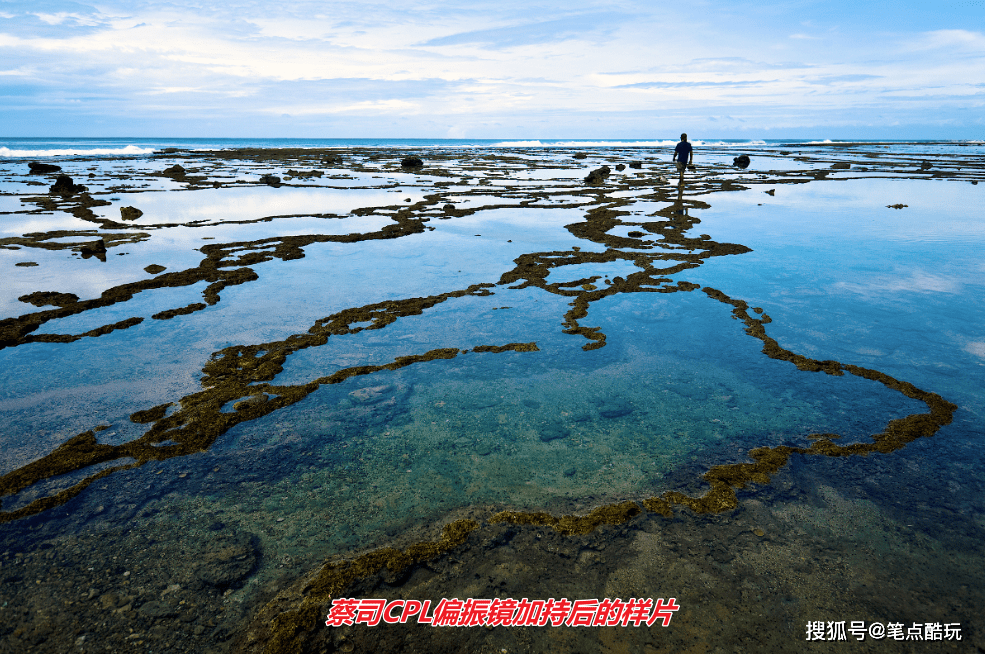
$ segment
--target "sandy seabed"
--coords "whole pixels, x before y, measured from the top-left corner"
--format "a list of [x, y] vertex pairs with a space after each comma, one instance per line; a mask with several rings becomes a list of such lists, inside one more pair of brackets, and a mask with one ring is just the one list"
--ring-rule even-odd
[[[0, 163], [0, 429], [0, 652], [602, 652], [985, 651], [982, 430], [985, 366], [981, 206], [985, 161], [980, 144], [816, 145], [697, 149], [695, 170], [678, 179], [668, 150], [656, 148], [513, 148], [169, 150], [141, 156], [60, 158], [49, 172], [12, 158]], [[334, 600], [342, 598], [426, 601], [675, 598], [679, 607], [666, 626], [493, 626], [481, 611], [472, 626], [324, 624]], [[732, 165], [741, 153], [752, 157], [748, 169]]]

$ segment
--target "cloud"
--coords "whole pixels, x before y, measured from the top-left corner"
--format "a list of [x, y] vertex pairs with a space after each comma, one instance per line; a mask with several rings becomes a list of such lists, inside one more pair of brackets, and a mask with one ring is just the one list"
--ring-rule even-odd
[[424, 46], [447, 46], [469, 44], [482, 44], [488, 47], [501, 48], [563, 41], [602, 31], [610, 31], [628, 18], [623, 15], [602, 12], [565, 17], [561, 19], [464, 32], [431, 39], [420, 44]]

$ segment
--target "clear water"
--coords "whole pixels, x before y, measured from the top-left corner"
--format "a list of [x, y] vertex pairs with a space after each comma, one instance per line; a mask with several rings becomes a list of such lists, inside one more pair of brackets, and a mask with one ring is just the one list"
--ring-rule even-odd
[[[110, 466], [135, 462], [128, 456], [46, 478], [3, 497], [3, 512], [28, 507], [33, 515], [0, 525], [0, 555], [46, 546], [64, 552], [96, 532], [120, 538], [134, 567], [146, 556], [133, 539], [143, 538], [177, 550], [220, 534], [252, 534], [263, 554], [254, 571], [221, 592], [180, 583], [182, 602], [237, 602], [224, 629], [242, 630], [257, 603], [332, 557], [389, 544], [452, 516], [510, 509], [568, 514], [672, 491], [705, 492], [699, 475], [714, 465], [744, 462], [756, 447], [809, 447], [814, 434], [840, 434], [839, 444], [866, 443], [892, 420], [925, 411], [927, 406], [873, 380], [800, 371], [789, 362], [768, 358], [726, 305], [700, 289], [711, 287], [768, 314], [767, 334], [792, 353], [876, 370], [957, 404], [953, 423], [885, 458], [910, 467], [912, 487], [892, 491], [895, 504], [856, 496], [862, 486], [837, 468], [853, 457], [825, 459], [808, 474], [800, 461], [777, 480], [830, 500], [827, 505], [743, 494], [744, 516], [768, 506], [832, 549], [841, 541], [822, 530], [865, 502], [869, 523], [906, 525], [950, 551], [939, 526], [904, 520], [930, 507], [960, 507], [964, 528], [983, 535], [981, 425], [985, 414], [984, 197], [982, 145], [935, 143], [833, 146], [771, 141], [704, 145], [697, 174], [688, 174], [680, 200], [668, 166], [669, 145], [592, 143], [589, 160], [570, 157], [579, 144], [145, 141], [3, 141], [0, 153], [0, 305], [10, 325], [49, 311], [46, 321], [0, 350], [0, 471], [8, 481], [75, 435], [97, 428], [98, 442], [117, 446], [139, 439], [151, 425], [130, 421], [131, 414], [172, 402], [167, 414], [194, 413], [188, 398], [217, 389], [204, 383], [207, 365], [235, 345], [281, 350], [331, 317], [362, 306], [392, 313], [391, 323], [354, 318], [322, 344], [291, 349], [276, 376], [253, 381], [218, 409], [224, 414], [320, 380], [301, 400], [216, 433], [199, 451], [107, 474], [68, 501], [38, 512], [29, 508]], [[341, 167], [274, 188], [258, 182], [261, 174], [284, 175], [300, 164], [205, 158], [196, 152], [156, 156], [158, 147], [335, 147], [346, 153]], [[50, 158], [107, 204], [81, 217], [25, 199], [45, 194], [53, 176], [28, 176], [26, 162], [45, 150], [73, 151]], [[18, 298], [40, 291], [75, 294], [83, 303], [124, 287], [136, 289], [131, 296], [58, 317], [56, 306], [36, 307]], [[138, 286], [167, 275], [214, 265], [220, 270], [251, 269], [255, 278], [221, 288], [213, 302], [208, 276], [172, 285]], [[388, 364], [441, 349], [455, 350], [451, 356], [329, 381], [340, 370]], [[580, 185], [588, 169], [636, 160], [646, 165], [614, 174], [602, 188]], [[201, 167], [208, 186], [155, 176], [173, 163]], [[430, 158], [421, 175], [400, 171], [403, 148], [427, 146]], [[569, 329], [574, 298], [591, 300], [577, 323], [605, 336], [604, 347]], [[578, 230], [599, 207], [621, 212], [603, 235]], [[408, 216], [423, 222], [393, 238], [372, 238]], [[721, 255], [701, 241], [744, 245], [749, 251]], [[213, 625], [187, 635], [188, 642], [217, 643]], [[105, 261], [80, 249], [99, 237], [107, 242]], [[745, 172], [729, 166], [739, 147], [754, 159]], [[674, 216], [687, 218], [668, 243], [659, 236]], [[535, 343], [536, 351], [480, 351], [513, 343]], [[22, 583], [9, 577], [2, 591], [24, 602]], [[402, 312], [395, 306], [414, 298], [431, 298], [431, 305]], [[981, 545], [951, 553], [957, 561], [981, 557]], [[163, 592], [148, 581], [145, 596], [131, 590], [137, 604]], [[855, 530], [866, 548], [895, 548]], [[94, 331], [133, 318], [140, 324], [99, 334]], [[142, 209], [135, 221], [120, 222], [121, 207]], [[200, 307], [164, 320], [155, 315], [193, 305]], [[694, 291], [660, 292], [681, 282], [699, 285]], [[955, 623], [971, 614], [964, 604], [953, 610]], [[644, 273], [651, 279], [639, 286], [620, 286]], [[599, 298], [592, 292], [611, 287], [624, 290]], [[292, 252], [276, 248], [308, 238]], [[722, 189], [725, 178], [747, 188]]]

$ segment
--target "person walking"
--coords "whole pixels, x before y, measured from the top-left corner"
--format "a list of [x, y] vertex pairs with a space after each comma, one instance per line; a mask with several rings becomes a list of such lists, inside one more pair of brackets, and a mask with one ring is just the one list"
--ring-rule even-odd
[[682, 179], [686, 167], [691, 167], [693, 170], [693, 147], [687, 140], [687, 133], [681, 134], [681, 141], [676, 146], [673, 159], [676, 163], [677, 167]]

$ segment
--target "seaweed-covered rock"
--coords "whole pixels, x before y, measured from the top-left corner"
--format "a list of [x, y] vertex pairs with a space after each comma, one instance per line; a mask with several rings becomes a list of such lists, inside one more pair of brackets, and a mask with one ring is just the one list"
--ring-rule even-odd
[[746, 155], [743, 154], [733, 159], [733, 165], [741, 169], [747, 168], [750, 164], [750, 158]]
[[586, 159], [588, 154], [579, 152], [573, 155], [573, 158], [578, 159]]
[[56, 165], [36, 162], [30, 162], [28, 165], [30, 170], [30, 174], [44, 174], [57, 172], [61, 171], [61, 167]]
[[549, 442], [555, 440], [566, 438], [570, 435], [570, 430], [561, 424], [553, 423], [544, 426], [538, 429], [540, 441]]
[[184, 179], [186, 172], [184, 168], [180, 164], [176, 164], [162, 171], [161, 175], [167, 177], [171, 178], [175, 180], [180, 180]]
[[266, 174], [261, 176], [259, 181], [270, 186], [275, 187], [279, 187], [281, 184], [281, 178], [270, 174]]
[[107, 250], [105, 243], [103, 239], [100, 239], [93, 243], [88, 243], [82, 246], [80, 250], [83, 258], [87, 259], [94, 256], [104, 262], [107, 261], [105, 257]]
[[604, 183], [605, 179], [610, 175], [611, 169], [607, 166], [602, 166], [601, 168], [591, 171], [584, 181], [588, 184], [592, 185]]
[[195, 570], [195, 576], [204, 583], [222, 589], [241, 582], [252, 573], [257, 564], [258, 554], [252, 538], [245, 536], [220, 537], [204, 545], [198, 556], [198, 564]]
[[55, 184], [50, 187], [49, 193], [53, 194], [66, 196], [87, 191], [87, 187], [78, 184], [74, 184], [73, 180], [70, 176], [62, 174], [57, 177]]
[[38, 307], [47, 306], [65, 306], [76, 303], [79, 299], [77, 295], [69, 293], [47, 292], [40, 291], [18, 297], [19, 301], [31, 304]]
[[404, 158], [401, 162], [401, 167], [406, 168], [418, 168], [423, 167], [424, 163], [419, 157], [413, 156], [409, 156]]
[[620, 163], [621, 164], [617, 164], [615, 167], [616, 170], [621, 172], [621, 171], [625, 170], [626, 166], [624, 164]]
[[636, 161], [629, 163], [629, 167], [633, 169], [642, 169], [642, 162]]
[[136, 208], [131, 206], [121, 207], [121, 220], [128, 221], [135, 220], [140, 217], [143, 213], [142, 211]]

